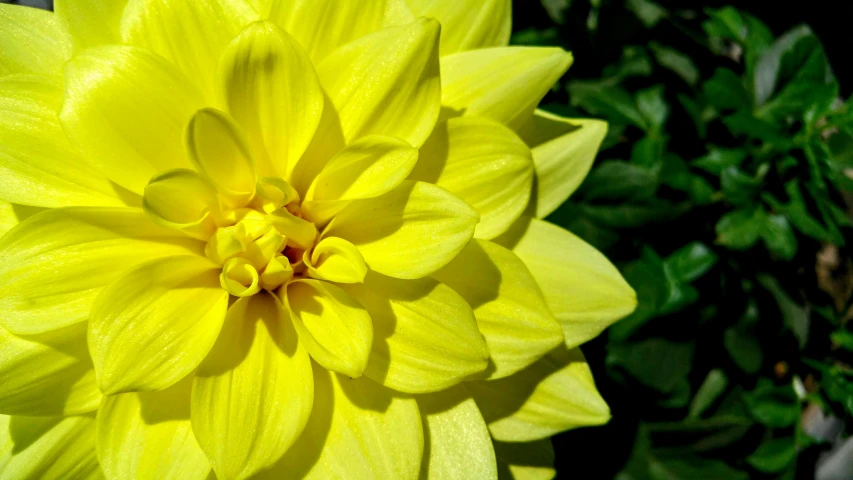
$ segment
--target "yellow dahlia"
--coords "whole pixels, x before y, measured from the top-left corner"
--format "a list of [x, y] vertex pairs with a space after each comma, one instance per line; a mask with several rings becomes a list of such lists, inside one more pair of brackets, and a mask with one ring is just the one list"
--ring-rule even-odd
[[634, 293], [606, 258], [572, 234], [543, 220], [580, 184], [606, 131], [603, 121], [562, 119], [535, 107], [573, 60], [561, 49], [509, 47], [510, 0], [56, 0], [56, 13], [0, 4], [0, 224], [6, 232], [0, 241], [0, 479], [197, 479], [294, 478], [459, 479], [551, 477], [549, 436], [566, 429], [605, 422], [610, 414], [577, 347], [635, 308]]

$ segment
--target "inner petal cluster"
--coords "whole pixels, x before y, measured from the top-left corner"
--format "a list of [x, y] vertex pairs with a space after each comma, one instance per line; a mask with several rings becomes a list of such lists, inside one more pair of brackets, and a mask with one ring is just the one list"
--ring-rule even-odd
[[194, 115], [187, 129], [187, 151], [194, 169], [177, 169], [164, 172], [151, 179], [144, 191], [143, 204], [148, 215], [158, 224], [183, 231], [188, 235], [206, 242], [205, 256], [221, 268], [220, 285], [230, 294], [237, 297], [247, 297], [265, 290], [272, 292], [295, 279], [309, 277], [347, 283], [361, 282], [367, 269], [357, 250], [345, 240], [333, 237], [322, 239], [312, 218], [303, 210], [300, 195], [284, 178], [271, 176], [258, 178], [251, 150], [239, 126], [224, 113], [213, 109], [203, 109]]

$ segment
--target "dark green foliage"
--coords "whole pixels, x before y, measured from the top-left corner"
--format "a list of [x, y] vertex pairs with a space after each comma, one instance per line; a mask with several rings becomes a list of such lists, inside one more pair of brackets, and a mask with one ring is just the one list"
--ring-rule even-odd
[[[558, 114], [605, 118], [611, 127], [595, 166], [581, 188], [548, 219], [575, 232], [612, 258], [638, 293], [638, 309], [584, 349], [597, 373], [597, 382], [613, 407], [614, 422], [597, 434], [590, 431], [573, 432], [554, 439], [560, 468], [561, 446], [572, 451], [624, 445], [618, 464], [577, 473], [577, 465], [567, 459], [565, 477], [637, 480], [813, 478], [816, 453], [826, 446], [808, 437], [798, 425], [802, 410], [809, 402], [821, 405], [827, 413], [849, 419], [853, 412], [853, 330], [845, 323], [853, 289], [853, 269], [823, 273], [818, 254], [829, 249], [845, 264], [852, 223], [843, 197], [853, 190], [853, 103], [839, 99], [840, 88], [820, 41], [806, 25], [775, 33], [757, 17], [733, 7], [703, 8], [690, 1], [674, 10], [649, 0], [542, 0], [555, 24], [544, 29], [526, 28], [513, 35], [514, 44], [557, 45], [575, 51], [579, 66], [586, 60], [582, 53], [598, 52], [609, 61], [568, 74], [543, 105]], [[595, 435], [608, 437], [596, 445]]]

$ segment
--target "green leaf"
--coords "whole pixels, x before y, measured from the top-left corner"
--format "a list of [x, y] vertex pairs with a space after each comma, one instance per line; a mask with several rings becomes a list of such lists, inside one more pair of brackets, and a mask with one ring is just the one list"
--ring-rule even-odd
[[646, 77], [652, 74], [652, 62], [647, 52], [644, 48], [635, 46], [628, 46], [623, 49], [621, 57], [617, 63], [607, 66], [603, 71], [603, 78], [611, 78], [620, 81], [628, 78], [639, 77]]
[[602, 163], [593, 170], [585, 180], [578, 193], [587, 201], [598, 199], [641, 199], [653, 197], [657, 189], [657, 175], [652, 171], [623, 161], [609, 160]]
[[[729, 166], [722, 171], [721, 178], [721, 187], [728, 201], [734, 205], [739, 206], [745, 206], [752, 203], [759, 192], [762, 184], [761, 178], [749, 176], [736, 166]], [[764, 172], [768, 170], [765, 167]], [[763, 178], [763, 175], [758, 176]]]
[[676, 251], [665, 260], [665, 265], [678, 281], [686, 283], [692, 282], [708, 272], [718, 262], [718, 256], [707, 246], [700, 242], [693, 242]]
[[721, 460], [714, 460], [686, 454], [655, 461], [650, 465], [651, 480], [707, 480], [711, 479], [740, 480], [749, 480], [749, 474], [734, 469]]
[[655, 3], [648, 0], [627, 0], [626, 4], [627, 8], [635, 13], [635, 14], [647, 28], [651, 28], [658, 24], [663, 19], [667, 16], [667, 11], [662, 7]]
[[571, 5], [571, 0], [541, 0], [542, 5], [545, 9], [552, 20], [556, 23], [560, 25], [564, 24], [565, 20], [565, 14]]
[[557, 28], [538, 29], [531, 27], [512, 34], [511, 41], [511, 45], [540, 46], [559, 46], [561, 42]]
[[752, 102], [750, 97], [744, 86], [743, 81], [731, 70], [724, 68], [717, 68], [711, 78], [702, 84], [702, 88], [703, 94], [709, 104], [717, 108], [725, 110], [738, 110], [748, 107]]
[[853, 352], [853, 332], [845, 330], [837, 330], [831, 334], [830, 338], [833, 343], [846, 350]]
[[648, 135], [635, 143], [632, 149], [630, 163], [643, 167], [647, 169], [659, 168], [663, 162], [664, 153], [666, 146], [666, 139], [657, 135]]
[[711, 146], [708, 153], [704, 156], [697, 159], [692, 162], [693, 166], [700, 168], [714, 175], [721, 175], [724, 170], [731, 166], [737, 166], [741, 165], [748, 155], [747, 151], [739, 148], [731, 149]]
[[685, 81], [689, 86], [695, 86], [699, 79], [700, 75], [698, 68], [692, 60], [686, 55], [674, 49], [662, 45], [652, 41], [649, 46], [654, 54], [657, 61], [661, 66], [675, 73]]
[[572, 105], [581, 107], [593, 114], [603, 116], [612, 122], [622, 124], [631, 124], [645, 130], [649, 127], [644, 116], [638, 109], [634, 100], [628, 92], [620, 87], [599, 82], [589, 81], [576, 81], [568, 84], [568, 91], [571, 99]]
[[759, 238], [765, 221], [766, 214], [763, 208], [759, 207], [750, 209], [746, 208], [739, 209], [724, 215], [716, 225], [717, 241], [720, 244], [736, 250], [744, 250], [753, 246]]
[[744, 44], [747, 36], [747, 26], [745, 20], [738, 10], [731, 6], [727, 6], [719, 9], [709, 9], [705, 11], [709, 15], [709, 19], [702, 23], [703, 28], [708, 35], [712, 37], [716, 37], [732, 41], [740, 44]]
[[751, 466], [764, 473], [775, 473], [783, 470], [792, 463], [796, 455], [796, 451], [794, 437], [788, 437], [773, 439], [762, 443], [756, 451], [746, 459]]
[[749, 112], [742, 111], [723, 118], [724, 123], [733, 135], [757, 139], [770, 144], [778, 150], [782, 152], [789, 150], [792, 146], [792, 141], [776, 125], [765, 120], [753, 117]]
[[724, 333], [724, 345], [729, 355], [738, 367], [745, 372], [752, 374], [757, 373], [761, 367], [764, 359], [763, 348], [757, 336], [756, 328], [759, 318], [758, 308], [754, 300], [750, 300], [746, 309], [736, 325], [729, 327]]
[[[770, 99], [774, 92], [783, 88], [786, 83], [799, 78], [799, 83], [827, 84], [832, 77], [828, 70], [828, 63], [819, 41], [807, 26], [799, 26], [784, 34], [771, 45], [758, 59], [754, 74], [754, 85], [756, 105], [761, 106]], [[788, 96], [790, 101], [796, 101], [791, 92]]]
[[715, 369], [709, 372], [709, 373], [704, 381], [697, 391], [690, 405], [688, 416], [695, 418], [699, 417], [702, 413], [709, 409], [725, 391], [728, 385], [728, 379], [724, 372], [720, 369]]
[[609, 367], [619, 367], [641, 383], [661, 393], [672, 393], [680, 384], [684, 382], [691, 369], [694, 351], [694, 345], [690, 343], [679, 343], [659, 338], [653, 338], [645, 341], [629, 344], [610, 344], [606, 361]]
[[789, 261], [793, 259], [797, 252], [798, 248], [798, 240], [785, 216], [773, 214], [774, 215], [768, 215], [763, 229], [761, 233], [761, 237], [767, 248], [774, 257], [785, 261]]
[[775, 386], [768, 379], [762, 379], [756, 389], [744, 395], [744, 400], [751, 415], [759, 422], [767, 426], [775, 428], [783, 428], [788, 427], [796, 423], [800, 416], [800, 408], [798, 399], [791, 385]]
[[698, 136], [703, 140], [707, 135], [707, 128], [706, 123], [712, 119], [716, 113], [713, 109], [684, 94], [680, 93], [676, 95], [679, 102], [690, 117], [696, 128]]
[[808, 211], [798, 183], [795, 179], [785, 184], [785, 189], [789, 198], [788, 204], [783, 204], [770, 194], [762, 194], [762, 199], [769, 204], [775, 210], [785, 215], [794, 227], [802, 233], [817, 240], [827, 242], [832, 242], [836, 240], [831, 232], [811, 215]]
[[806, 310], [790, 298], [775, 278], [765, 274], [759, 274], [756, 278], [763, 287], [769, 291], [776, 301], [782, 315], [782, 319], [785, 326], [792, 331], [799, 343], [800, 349], [804, 348], [808, 340], [810, 320]]
[[656, 200], [641, 204], [625, 203], [618, 205], [584, 205], [580, 207], [584, 215], [606, 227], [615, 228], [635, 228], [654, 223], [663, 223], [678, 217], [690, 210], [691, 206], [686, 203], [674, 204], [664, 200]]
[[636, 95], [636, 105], [642, 116], [647, 120], [647, 124], [654, 130], [659, 131], [665, 123], [669, 115], [669, 107], [664, 98], [664, 85], [657, 85], [650, 88], [638, 91]]

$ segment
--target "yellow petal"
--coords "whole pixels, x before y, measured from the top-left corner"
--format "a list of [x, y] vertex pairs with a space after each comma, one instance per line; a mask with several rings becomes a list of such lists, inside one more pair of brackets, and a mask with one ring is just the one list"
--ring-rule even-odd
[[464, 247], [472, 237], [479, 217], [470, 206], [442, 188], [422, 182], [405, 181], [395, 189], [381, 196], [370, 199], [354, 201], [338, 214], [323, 233], [324, 237], [336, 236], [348, 240], [358, 248], [370, 269], [386, 275], [409, 279], [423, 277], [448, 264]]
[[373, 329], [370, 315], [345, 291], [331, 283], [315, 280], [298, 280], [287, 285], [285, 301], [290, 309], [291, 317], [299, 335], [300, 344], [304, 345], [313, 359], [325, 368], [356, 378], [361, 376], [367, 364], [373, 338]]
[[201, 253], [204, 244], [183, 236], [179, 232], [158, 227], [152, 223], [141, 210], [128, 209], [67, 208], [44, 211], [22, 222], [0, 240], [0, 292], [0, 324], [9, 331], [18, 334], [36, 334], [81, 322], [87, 318], [93, 301], [103, 287], [115, 281], [129, 269], [149, 260], [171, 255]]
[[120, 26], [121, 18], [128, 0], [54, 0], [54, 10], [67, 28], [73, 39], [75, 47], [80, 50], [90, 47], [109, 44], [121, 44]]
[[75, 57], [66, 67], [65, 102], [59, 117], [67, 134], [82, 150], [87, 160], [111, 180], [132, 191], [141, 194], [149, 179], [162, 170], [190, 167], [184, 146], [183, 132], [186, 124], [195, 111], [203, 107], [202, 96], [179, 71], [165, 60], [145, 50], [124, 46], [112, 46], [90, 49]]
[[287, 244], [295, 248], [308, 249], [313, 246], [317, 233], [316, 227], [313, 223], [292, 214], [285, 209], [280, 209], [265, 217], [275, 229], [287, 238]]
[[507, 234], [496, 241], [512, 250], [526, 265], [541, 288], [550, 309], [562, 326], [566, 345], [570, 348], [581, 344], [595, 337], [614, 322], [630, 314], [637, 306], [636, 294], [613, 265], [597, 250], [570, 232], [550, 223], [536, 219], [522, 218]]
[[409, 393], [433, 392], [450, 387], [470, 376], [482, 372], [487, 366], [488, 352], [468, 304], [452, 289], [432, 279], [400, 280], [369, 273], [363, 285], [350, 285], [344, 286], [372, 316], [374, 334], [373, 345], [365, 376], [396, 390]]
[[210, 460], [219, 479], [243, 479], [273, 465], [293, 443], [308, 421], [313, 401], [313, 377], [310, 357], [300, 344], [290, 321], [286, 320], [277, 299], [269, 294], [264, 293], [236, 301], [229, 310], [220, 337], [208, 356], [198, 368], [193, 383], [191, 417], [195, 436]]
[[97, 415], [98, 453], [103, 471], [109, 479], [163, 480], [204, 480], [210, 473], [210, 464], [193, 435], [190, 419], [190, 391], [193, 378], [189, 377], [167, 389], [154, 392], [129, 393], [106, 397]]
[[511, 376], [499, 380], [472, 382], [465, 384], [473, 394], [495, 440], [514, 442], [523, 442], [542, 439], [572, 428], [605, 424], [610, 418], [609, 408], [596, 389], [589, 367], [579, 349], [569, 350], [562, 347], [553, 351], [531, 366]]
[[325, 89], [337, 110], [345, 139], [349, 142], [366, 135], [379, 134], [397, 137], [416, 147], [420, 147], [433, 129], [440, 109], [441, 88], [439, 76], [438, 45], [440, 26], [435, 20], [420, 19], [409, 25], [385, 29], [343, 46], [327, 57], [318, 67], [318, 74]]
[[260, 291], [260, 276], [257, 270], [250, 262], [243, 258], [231, 258], [223, 267], [219, 277], [222, 288], [232, 295], [239, 297], [249, 297], [256, 294]]
[[228, 47], [220, 60], [219, 71], [219, 89], [233, 118], [241, 125], [248, 136], [260, 175], [286, 176], [293, 168], [308, 146], [320, 122], [323, 112], [324, 98], [314, 68], [304, 51], [290, 35], [270, 22], [257, 22], [247, 27]]
[[531, 148], [537, 176], [535, 197], [537, 218], [544, 218], [562, 204], [578, 188], [590, 169], [600, 146], [607, 132], [607, 122], [593, 119], [566, 119], [538, 109], [532, 118], [522, 129], [520, 134]]
[[219, 271], [206, 258], [195, 256], [176, 256], [152, 261], [137, 267], [103, 290], [94, 303], [89, 322], [88, 341], [99, 384], [105, 393], [112, 394], [136, 390], [159, 390], [172, 385], [195, 369], [209, 352], [219, 334], [227, 307], [228, 295], [219, 285], [218, 277]]
[[268, 480], [293, 479], [317, 480], [336, 479], [382, 480], [390, 479], [417, 480], [424, 446], [422, 424], [415, 399], [397, 396], [391, 391], [365, 378], [353, 379], [331, 373], [315, 364], [315, 394], [312, 414], [303, 434], [285, 455], [280, 463], [259, 478]]
[[18, 337], [0, 328], [0, 399], [0, 410], [3, 414], [37, 416], [72, 415], [88, 412], [97, 409], [101, 399], [101, 394], [96, 384], [86, 342], [86, 325], [80, 324], [37, 336]]
[[207, 239], [214, 231], [215, 226], [210, 216], [211, 210], [215, 208], [217, 201], [216, 191], [206, 180], [193, 170], [183, 169], [167, 170], [152, 177], [144, 189], [143, 202], [143, 209], [153, 222], [167, 228], [183, 229], [203, 240]]
[[275, 0], [270, 13], [270, 19], [289, 32], [299, 41], [314, 62], [319, 62], [337, 48], [388, 26], [399, 25], [413, 21], [414, 17], [405, 4], [405, 0], [375, 0], [368, 2], [354, 2], [334, 0]]
[[498, 464], [500, 478], [519, 480], [551, 480], [555, 477], [557, 472], [554, 468], [555, 454], [550, 438], [531, 442], [493, 442]]
[[418, 151], [405, 142], [396, 138], [379, 135], [373, 135], [357, 140], [348, 146], [331, 160], [315, 180], [307, 200], [323, 201], [352, 200], [370, 198], [384, 194], [400, 184], [408, 176], [418, 159]]
[[460, 114], [489, 117], [516, 130], [526, 123], [539, 102], [569, 67], [573, 60], [571, 54], [559, 48], [517, 47], [501, 47], [457, 53], [441, 59], [442, 89], [442, 106]]
[[496, 46], [506, 46], [509, 42], [512, 24], [512, 0], [408, 0], [408, 4], [417, 16], [433, 17], [442, 24], [441, 54], [446, 55], [463, 51]]
[[204, 109], [197, 112], [191, 120], [187, 130], [187, 138], [188, 150], [193, 166], [215, 185], [218, 191], [231, 201], [233, 206], [242, 207], [251, 199], [255, 191], [256, 179], [254, 163], [248, 142], [240, 128], [228, 115], [216, 109]]
[[451, 192], [472, 206], [479, 212], [480, 221], [475, 231], [475, 237], [489, 239], [500, 235], [521, 215], [528, 203], [533, 182], [533, 165], [530, 150], [516, 134], [499, 123], [483, 118], [455, 118], [438, 126], [431, 137], [422, 148], [419, 162], [409, 179], [433, 183]]
[[89, 417], [14, 417], [0, 416], [0, 480], [94, 480], [103, 478], [95, 452], [95, 421]]
[[121, 32], [124, 43], [145, 48], [169, 60], [194, 82], [210, 101], [218, 100], [215, 94], [215, 76], [219, 59], [229, 42], [250, 22], [257, 19], [257, 13], [244, 0], [202, 0], [182, 1], [160, 0], [128, 0], [122, 19]]
[[14, 75], [0, 78], [0, 197], [12, 202], [45, 207], [122, 205], [111, 183], [87, 164], [82, 161], [76, 151], [68, 142], [59, 122], [57, 114], [62, 104], [62, 90], [55, 80], [49, 77], [30, 75]]
[[371, 198], [384, 194], [399, 185], [408, 176], [418, 159], [418, 151], [402, 140], [379, 135], [373, 135], [357, 140], [345, 148], [330, 161], [315, 179], [307, 195], [308, 202], [303, 203], [303, 208], [317, 224], [326, 223], [352, 200]]
[[0, 200], [0, 238], [2, 236], [23, 220], [22, 215], [24, 209], [33, 209], [37, 214], [40, 209], [32, 207], [25, 207]]
[[20, 73], [61, 74], [62, 65], [70, 58], [72, 47], [71, 38], [64, 26], [57, 16], [51, 12], [34, 8], [9, 5], [0, 5], [0, 30], [3, 34], [0, 38], [0, 76]]
[[424, 423], [424, 433], [425, 441], [424, 458], [421, 468], [421, 478], [438, 480], [497, 479], [498, 475], [494, 451], [491, 438], [485, 422], [473, 398], [462, 394], [465, 390], [457, 389], [417, 397], [419, 407]]
[[355, 246], [343, 239], [336, 237], [328, 237], [319, 242], [310, 253], [306, 251], [304, 259], [310, 275], [315, 278], [341, 283], [362, 283], [367, 273], [367, 267], [361, 254]]
[[562, 330], [550, 311], [536, 282], [522, 261], [510, 251], [496, 244], [481, 240], [474, 240], [448, 265], [432, 276], [459, 293], [473, 309], [478, 326], [486, 341], [493, 366], [488, 370], [490, 379], [506, 377], [532, 364], [563, 341]]

